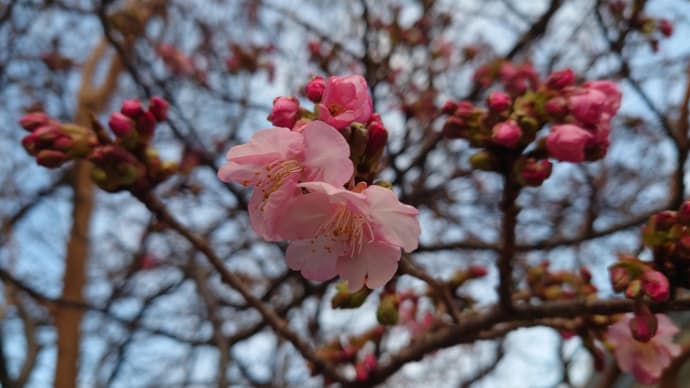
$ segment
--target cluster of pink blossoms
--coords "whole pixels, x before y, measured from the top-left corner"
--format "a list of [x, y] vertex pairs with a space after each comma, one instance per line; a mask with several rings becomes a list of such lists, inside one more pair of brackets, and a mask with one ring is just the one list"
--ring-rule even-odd
[[364, 168], [370, 168], [380, 157], [382, 148], [380, 131], [385, 131], [378, 115], [374, 114], [366, 82], [360, 75], [324, 78], [316, 77], [307, 84], [306, 93], [315, 106], [313, 111], [303, 110], [295, 97], [278, 97], [268, 118], [276, 127], [256, 132], [246, 144], [234, 146], [227, 152], [227, 162], [218, 172], [219, 179], [228, 182], [235, 182], [255, 188], [249, 202], [250, 223], [257, 234], [269, 241], [289, 240], [285, 261], [291, 269], [300, 271], [305, 278], [313, 280], [328, 280], [338, 275], [347, 282], [349, 290], [358, 290], [364, 285], [370, 288], [381, 287], [395, 275], [402, 248], [408, 253], [417, 248], [420, 229], [415, 208], [401, 203], [391, 190], [357, 178]]

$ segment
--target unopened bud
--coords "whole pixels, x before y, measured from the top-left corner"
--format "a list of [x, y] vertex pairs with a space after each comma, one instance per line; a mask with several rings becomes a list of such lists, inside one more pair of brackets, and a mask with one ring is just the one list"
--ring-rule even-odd
[[116, 136], [121, 137], [125, 137], [129, 136], [132, 132], [134, 128], [134, 123], [131, 118], [122, 113], [118, 112], [113, 112], [110, 116], [108, 123], [110, 128]]
[[490, 110], [494, 112], [503, 112], [509, 109], [511, 104], [511, 98], [508, 94], [501, 92], [494, 92], [489, 95], [487, 100], [487, 104]]
[[121, 108], [121, 113], [130, 118], [136, 120], [144, 111], [142, 106], [139, 100], [135, 99], [129, 99], [131, 100], [126, 100], [122, 103]]
[[690, 226], [690, 201], [686, 201], [681, 205], [679, 210], [677, 214], [677, 221], [681, 224], [685, 226]]
[[623, 267], [619, 266], [613, 266], [609, 268], [609, 274], [612, 287], [615, 292], [621, 292], [625, 290], [629, 287], [631, 280], [630, 276], [627, 269]]
[[478, 278], [486, 276], [488, 272], [486, 268], [486, 267], [478, 265], [472, 265], [468, 270], [468, 274], [473, 278]]
[[641, 295], [642, 289], [642, 285], [640, 279], [636, 279], [631, 281], [625, 291], [625, 293], [626, 297], [632, 299], [636, 299]]
[[145, 111], [140, 115], [136, 121], [138, 131], [145, 136], [152, 136], [156, 125], [156, 117], [150, 111]]
[[452, 139], [461, 138], [465, 136], [466, 130], [466, 125], [465, 121], [461, 118], [454, 116], [450, 116], [452, 117], [447, 118], [443, 126], [442, 131], [445, 137]]
[[559, 90], [574, 84], [575, 79], [573, 71], [570, 69], [565, 69], [551, 73], [547, 79], [546, 83], [549, 88]]
[[568, 106], [567, 101], [564, 97], [558, 96], [550, 99], [545, 104], [544, 108], [549, 115], [555, 118], [560, 118], [564, 116], [568, 113]]
[[19, 123], [21, 127], [30, 132], [39, 127], [52, 124], [54, 122], [43, 112], [32, 112], [26, 114], [20, 118]]
[[629, 326], [633, 337], [638, 341], [643, 342], [647, 342], [656, 335], [658, 326], [658, 322], [656, 317], [647, 306], [643, 304], [640, 304], [635, 307], [634, 316], [629, 322]]
[[668, 299], [670, 291], [670, 287], [669, 282], [665, 275], [658, 271], [652, 270], [648, 270], [643, 273], [641, 278], [642, 284], [642, 288], [647, 295], [655, 302], [662, 302]]
[[368, 157], [379, 157], [385, 146], [388, 138], [388, 133], [385, 127], [379, 122], [372, 122], [368, 127], [368, 132], [369, 138], [368, 143], [366, 149], [366, 153]]
[[378, 322], [384, 325], [395, 325], [398, 321], [399, 317], [398, 306], [398, 300], [397, 295], [391, 294], [383, 297], [379, 304], [377, 311], [377, 318]]
[[522, 135], [522, 131], [520, 127], [513, 121], [506, 121], [495, 124], [492, 130], [492, 138], [493, 142], [499, 145], [509, 148], [515, 148], [518, 144], [520, 140]]
[[472, 167], [479, 170], [489, 171], [493, 171], [497, 169], [498, 164], [494, 156], [491, 152], [487, 151], [480, 151], [470, 156], [469, 161]]
[[664, 36], [668, 37], [672, 36], [673, 32], [673, 26], [669, 20], [667, 19], [659, 19], [658, 22], [658, 27], [660, 31]]
[[325, 79], [320, 76], [315, 76], [305, 85], [305, 91], [308, 99], [315, 103], [320, 103], [325, 87]]
[[448, 101], [442, 106], [441, 111], [444, 114], [450, 115], [453, 115], [459, 105], [455, 102], [451, 101]]
[[522, 184], [526, 186], [538, 187], [551, 175], [552, 169], [552, 163], [547, 159], [526, 158], [522, 163], [518, 165], [518, 181]]
[[149, 105], [149, 110], [155, 117], [158, 122], [162, 122], [166, 120], [169, 107], [169, 103], [162, 98], [157, 96], [153, 96], [150, 100]]
[[38, 152], [36, 156], [36, 160], [39, 165], [49, 168], [56, 168], [60, 166], [66, 162], [70, 160], [70, 159], [64, 152], [56, 150], [46, 149]]

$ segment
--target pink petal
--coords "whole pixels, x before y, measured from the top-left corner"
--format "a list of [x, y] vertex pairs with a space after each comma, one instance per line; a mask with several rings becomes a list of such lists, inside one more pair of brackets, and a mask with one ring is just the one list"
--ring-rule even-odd
[[411, 206], [403, 204], [399, 202], [395, 193], [388, 189], [377, 186], [369, 186], [364, 192], [368, 199], [371, 207], [371, 215], [377, 224], [382, 226], [376, 230], [381, 233], [384, 240], [390, 243], [401, 247], [407, 252], [415, 250], [418, 246], [418, 239], [421, 232], [419, 223], [417, 218], [418, 210]]
[[397, 263], [400, 257], [400, 249], [380, 242], [374, 242], [364, 246], [360, 254], [354, 257], [341, 257], [338, 259], [337, 268], [338, 273], [342, 279], [347, 280], [349, 290], [354, 291], [358, 290], [364, 285], [366, 276], [366, 285], [370, 288], [374, 288], [381, 287], [391, 279], [397, 270]]
[[285, 179], [282, 184], [275, 191], [268, 193], [264, 192], [263, 187], [257, 187], [252, 194], [248, 205], [251, 224], [256, 233], [263, 238], [269, 241], [277, 241], [286, 239], [279, 231], [283, 228], [280, 227], [285, 220], [283, 213], [288, 209], [287, 205], [293, 197], [300, 194], [297, 188], [297, 181], [299, 178], [299, 174], [292, 174]]
[[217, 175], [218, 175], [219, 179], [225, 182], [236, 182], [245, 186], [256, 186], [258, 175], [256, 173], [260, 171], [263, 167], [258, 165], [249, 164], [245, 165], [232, 162], [228, 162], [220, 168]]
[[275, 223], [275, 232], [287, 240], [301, 240], [310, 239], [314, 237], [319, 228], [330, 218], [334, 211], [334, 205], [330, 201], [328, 195], [318, 192], [295, 196], [289, 203], [285, 204], [285, 210], [281, 217], [280, 222]]
[[353, 174], [354, 168], [352, 162], [349, 158], [350, 154], [350, 149], [349, 145], [345, 139], [335, 128], [321, 121], [312, 121], [303, 129], [304, 139], [304, 152], [305, 158], [303, 164], [305, 167], [304, 180], [309, 181], [323, 181], [337, 186], [341, 186], [347, 182]]
[[325, 255], [314, 250], [311, 241], [307, 240], [291, 242], [286, 251], [286, 261], [289, 267], [294, 270], [299, 270], [306, 279], [321, 281], [331, 279], [337, 275], [336, 267], [337, 255], [333, 254], [329, 255]]
[[252, 136], [246, 144], [238, 145], [231, 148], [225, 157], [230, 161], [242, 164], [250, 164], [265, 165], [277, 160], [294, 159], [302, 154], [303, 146], [303, 139], [300, 133], [293, 132], [286, 128], [271, 128], [258, 131]]

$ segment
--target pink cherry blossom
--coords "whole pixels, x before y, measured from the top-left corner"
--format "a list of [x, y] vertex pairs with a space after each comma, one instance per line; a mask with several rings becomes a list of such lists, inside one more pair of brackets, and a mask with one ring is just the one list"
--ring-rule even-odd
[[286, 252], [286, 262], [291, 269], [300, 271], [305, 278], [313, 280], [327, 280], [337, 275], [348, 282], [348, 288], [353, 292], [365, 285], [370, 288], [380, 287], [390, 280], [395, 273], [402, 249], [409, 252], [417, 248], [420, 228], [417, 218], [418, 211], [414, 207], [400, 203], [393, 191], [377, 186], [370, 186], [359, 192], [350, 191], [322, 182], [307, 182], [299, 185], [310, 193], [293, 198], [283, 216], [283, 220], [277, 228], [279, 234], [291, 241]]
[[299, 102], [295, 97], [290, 96], [286, 97], [282, 96], [274, 99], [272, 110], [267, 119], [275, 126], [280, 127], [292, 128], [298, 120], [300, 107]]
[[584, 151], [587, 144], [594, 136], [588, 131], [575, 125], [569, 124], [555, 125], [551, 128], [551, 131], [546, 140], [546, 144], [549, 155], [558, 160], [573, 162], [581, 162], [585, 159]]
[[583, 87], [600, 92], [605, 96], [604, 107], [603, 105], [604, 112], [608, 115], [607, 119], [615, 115], [621, 104], [622, 94], [618, 87], [614, 82], [606, 80], [594, 81], [586, 82]]
[[659, 381], [664, 369], [670, 365], [673, 357], [680, 355], [681, 347], [673, 341], [673, 337], [679, 330], [666, 315], [656, 314], [658, 325], [656, 335], [647, 342], [641, 342], [634, 339], [631, 334], [628, 322], [633, 318], [633, 314], [627, 314], [624, 318], [609, 327], [607, 335], [607, 340], [612, 346], [617, 363], [621, 370], [632, 373], [637, 381], [644, 384], [653, 384]]
[[361, 75], [350, 75], [341, 77], [333, 76], [328, 78], [326, 81], [321, 101], [318, 105], [318, 115], [319, 119], [338, 129], [342, 129], [355, 122], [366, 124], [369, 120], [373, 110], [373, 106], [366, 81]]
[[299, 194], [298, 181], [321, 181], [335, 185], [341, 186], [351, 178], [354, 169], [349, 157], [350, 152], [348, 143], [339, 132], [330, 126], [320, 121], [313, 121], [305, 126], [302, 133], [294, 132], [286, 128], [274, 128], [257, 131], [246, 144], [232, 147], [227, 154], [227, 163], [219, 169], [218, 175], [221, 180], [228, 182], [237, 182], [245, 186], [255, 187], [249, 202], [249, 214], [251, 223], [256, 233], [267, 240], [275, 241], [284, 239], [274, 230], [285, 208], [285, 204], [294, 196]]
[[605, 108], [607, 101], [607, 96], [601, 91], [591, 88], [583, 88], [569, 98], [569, 107], [572, 114], [580, 123], [587, 125], [595, 125], [602, 121], [602, 116], [605, 112]]

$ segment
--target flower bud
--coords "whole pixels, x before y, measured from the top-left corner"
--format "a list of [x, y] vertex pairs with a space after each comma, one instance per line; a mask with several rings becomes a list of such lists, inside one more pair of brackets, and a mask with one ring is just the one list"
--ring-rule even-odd
[[132, 132], [134, 128], [134, 123], [132, 119], [122, 113], [118, 112], [113, 112], [110, 116], [108, 123], [110, 128], [116, 136], [121, 137], [125, 137], [129, 136]]
[[290, 96], [286, 97], [282, 96], [274, 99], [272, 110], [267, 119], [275, 126], [280, 127], [292, 128], [299, 118], [299, 108], [300, 110], [299, 101], [294, 97]]
[[638, 298], [641, 295], [642, 289], [641, 281], [638, 279], [636, 279], [631, 281], [626, 289], [625, 294], [627, 298], [634, 299]]
[[398, 296], [394, 294], [390, 294], [383, 297], [380, 302], [376, 313], [378, 322], [384, 325], [395, 325], [398, 321], [399, 317], [398, 306]]
[[19, 123], [21, 127], [30, 132], [41, 126], [47, 126], [53, 124], [53, 120], [52, 120], [43, 112], [32, 112], [26, 114], [20, 118]]
[[305, 85], [305, 91], [308, 99], [315, 103], [320, 103], [326, 83], [324, 78], [320, 76], [315, 76]]
[[493, 154], [488, 151], [480, 151], [470, 156], [469, 161], [472, 167], [479, 170], [490, 171], [495, 171], [498, 165], [498, 164]]
[[640, 342], [647, 342], [653, 338], [657, 332], [658, 322], [656, 317], [649, 309], [646, 305], [640, 305], [635, 308], [634, 317], [630, 320], [629, 325], [633, 338]]
[[677, 213], [677, 222], [685, 226], [690, 226], [690, 201], [685, 201], [681, 206], [678, 212]]
[[515, 148], [519, 142], [522, 135], [521, 128], [513, 121], [507, 121], [498, 123], [493, 127], [492, 132], [492, 140], [497, 144], [509, 148]]
[[475, 107], [473, 103], [469, 101], [465, 100], [458, 102], [456, 110], [454, 111], [454, 115], [463, 118], [467, 118], [472, 117], [475, 111]]
[[568, 109], [567, 102], [565, 98], [560, 96], [556, 96], [548, 100], [545, 105], [544, 108], [549, 115], [555, 118], [560, 118], [564, 116], [568, 113]]
[[153, 113], [149, 111], [145, 111], [137, 118], [136, 122], [138, 131], [143, 135], [147, 137], [153, 135], [156, 124], [156, 118]]
[[486, 276], [488, 273], [486, 267], [478, 265], [473, 265], [468, 269], [468, 273], [471, 278], [480, 278]]
[[641, 279], [642, 283], [642, 288], [647, 295], [655, 302], [662, 302], [668, 299], [670, 291], [670, 287], [669, 282], [665, 275], [658, 271], [652, 270], [647, 270], [643, 272]]
[[130, 118], [136, 120], [144, 111], [139, 100], [135, 99], [129, 99], [131, 100], [126, 100], [122, 103], [121, 108], [121, 113]]
[[629, 287], [631, 280], [629, 273], [627, 269], [621, 266], [614, 266], [609, 267], [609, 275], [612, 286], [615, 292], [621, 292], [625, 290]]
[[671, 229], [675, 225], [678, 220], [677, 214], [675, 211], [667, 210], [654, 214], [652, 217], [652, 222], [654, 223], [654, 227], [656, 231], [667, 231]]
[[546, 159], [527, 158], [519, 166], [519, 170], [518, 181], [522, 184], [526, 186], [538, 187], [551, 175], [552, 169], [552, 163]]
[[673, 26], [669, 20], [667, 19], [659, 19], [658, 22], [658, 27], [660, 32], [666, 37], [668, 37], [672, 36], [673, 32]]
[[501, 112], [505, 111], [510, 108], [511, 102], [511, 98], [508, 94], [501, 92], [494, 92], [489, 95], [487, 100], [487, 104], [490, 110], [494, 112]]
[[453, 115], [459, 105], [455, 102], [451, 101], [448, 101], [442, 106], [441, 111], [442, 113], [448, 115]]
[[385, 147], [388, 137], [388, 133], [385, 127], [379, 122], [372, 122], [368, 127], [368, 133], [369, 137], [366, 150], [366, 155], [371, 158], [381, 157], [380, 156], [382, 152]]
[[464, 137], [466, 131], [466, 125], [465, 121], [461, 118], [454, 116], [450, 116], [452, 117], [447, 118], [443, 126], [442, 131], [445, 137], [452, 139], [460, 138]]
[[169, 107], [169, 103], [162, 98], [157, 96], [153, 96], [150, 100], [149, 105], [149, 110], [155, 117], [158, 122], [162, 122], [166, 120]]
[[559, 90], [574, 84], [575, 79], [573, 71], [570, 69], [565, 69], [558, 71], [554, 72], [549, 75], [546, 82], [548, 87], [552, 89]]
[[62, 151], [47, 149], [45, 149], [38, 152], [36, 156], [36, 160], [39, 165], [49, 168], [56, 168], [60, 166], [71, 159]]
[[546, 140], [546, 145], [550, 156], [560, 161], [577, 162], [582, 162], [585, 158], [584, 150], [588, 142], [593, 139], [593, 135], [586, 130], [571, 124], [562, 124], [553, 126]]

